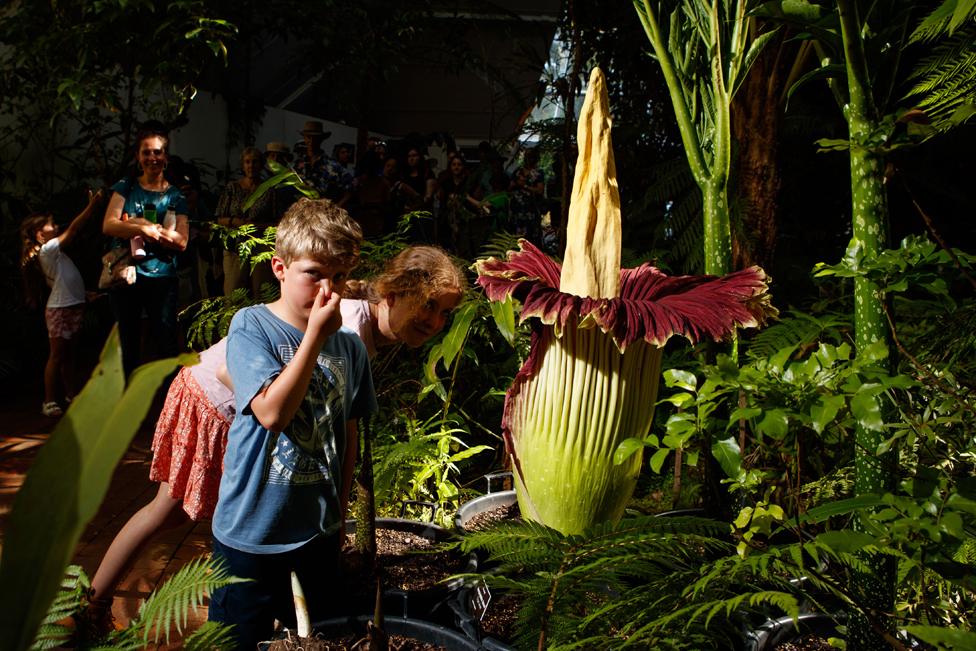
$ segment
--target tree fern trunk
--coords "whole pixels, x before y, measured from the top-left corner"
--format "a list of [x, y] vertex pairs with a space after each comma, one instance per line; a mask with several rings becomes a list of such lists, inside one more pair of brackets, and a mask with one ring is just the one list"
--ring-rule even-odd
[[[855, 2], [838, 0], [845, 53], [850, 101], [845, 109], [850, 139], [853, 237], [850, 245], [865, 258], [876, 257], [886, 244], [888, 216], [884, 185], [884, 162], [880, 154], [868, 148], [870, 135], [878, 126], [877, 111], [873, 101], [861, 36], [861, 27]], [[851, 651], [890, 648], [876, 628], [886, 629], [890, 626], [882, 614], [892, 611], [894, 596], [894, 577], [892, 564], [879, 556], [868, 556], [867, 569], [852, 576], [853, 589], [863, 607], [876, 614], [874, 624], [859, 610], [853, 611], [849, 624], [848, 647]], [[867, 429], [859, 423], [856, 428], [855, 491], [857, 495], [885, 493], [890, 487], [890, 474], [876, 451], [883, 438], [883, 432]], [[874, 283], [865, 278], [855, 278], [855, 346], [859, 353], [877, 342], [887, 339], [882, 294]]]

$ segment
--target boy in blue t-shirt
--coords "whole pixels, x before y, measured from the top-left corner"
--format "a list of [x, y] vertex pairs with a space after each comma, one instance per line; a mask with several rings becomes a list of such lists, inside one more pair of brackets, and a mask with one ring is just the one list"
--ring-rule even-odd
[[341, 535], [349, 497], [358, 440], [356, 420], [377, 410], [366, 349], [356, 334], [341, 326], [340, 295], [348, 274], [357, 261], [363, 233], [346, 212], [329, 201], [301, 199], [287, 211], [278, 227], [272, 269], [281, 286], [281, 297], [272, 303], [244, 308], [233, 317], [227, 341], [227, 367], [234, 387], [237, 415], [229, 431], [217, 506], [212, 521], [214, 557], [224, 562], [232, 575], [253, 580], [231, 585], [213, 592], [208, 619], [234, 625], [238, 648], [253, 650], [258, 642], [271, 637], [274, 619], [290, 621], [295, 617], [290, 588], [290, 571], [298, 573], [313, 618], [320, 618], [336, 579]]

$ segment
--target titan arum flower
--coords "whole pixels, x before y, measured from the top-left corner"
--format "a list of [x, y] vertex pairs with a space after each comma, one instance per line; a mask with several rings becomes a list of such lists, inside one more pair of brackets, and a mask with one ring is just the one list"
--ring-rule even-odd
[[602, 71], [593, 69], [578, 128], [579, 153], [570, 208], [565, 259], [562, 267], [525, 240], [504, 261], [493, 258], [476, 262], [478, 281], [492, 301], [516, 297], [522, 304], [521, 321], [532, 320], [531, 352], [506, 395], [502, 429], [512, 466], [519, 504], [523, 515], [566, 533], [577, 533], [598, 522], [619, 520], [632, 494], [641, 464], [641, 454], [632, 455], [622, 465], [613, 464], [614, 451], [626, 437], [644, 437], [650, 430], [660, 374], [662, 347], [671, 336], [682, 335], [694, 343], [707, 337], [718, 341], [731, 335], [737, 327], [756, 327], [772, 314], [764, 272], [758, 266], [723, 276], [668, 276], [646, 264], [634, 269], [620, 269], [620, 203], [611, 143], [608, 101]]

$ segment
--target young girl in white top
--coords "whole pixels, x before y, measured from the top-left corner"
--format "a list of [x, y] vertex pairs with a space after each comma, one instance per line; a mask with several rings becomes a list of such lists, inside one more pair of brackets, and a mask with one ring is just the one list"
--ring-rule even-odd
[[100, 189], [96, 194], [89, 191], [88, 205], [74, 218], [64, 232], [60, 233], [51, 213], [36, 213], [23, 220], [20, 231], [22, 240], [21, 266], [25, 282], [25, 295], [29, 306], [39, 306], [45, 286], [50, 289], [45, 308], [45, 319], [49, 337], [49, 354], [44, 373], [45, 396], [41, 411], [45, 417], [60, 417], [63, 412], [57, 398], [62, 397], [69, 403], [75, 392], [76, 372], [74, 365], [75, 336], [81, 328], [86, 296], [84, 282], [74, 262], [62, 250], [71, 242], [95, 209], [103, 194]]
[[[117, 582], [143, 545], [161, 531], [187, 522], [211, 519], [216, 505], [227, 433], [234, 416], [233, 392], [218, 380], [226, 350], [226, 339], [222, 339], [201, 354], [200, 364], [182, 369], [171, 385], [159, 417], [152, 446], [154, 454], [149, 478], [160, 483], [156, 498], [131, 517], [113, 541], [92, 580], [92, 604], [89, 613], [97, 629], [109, 629], [112, 597]], [[442, 330], [452, 310], [459, 304], [466, 286], [465, 277], [446, 253], [434, 246], [411, 246], [387, 262], [382, 272], [368, 282], [348, 281], [340, 307], [344, 326], [361, 337], [371, 358], [379, 347], [401, 343], [417, 348]]]

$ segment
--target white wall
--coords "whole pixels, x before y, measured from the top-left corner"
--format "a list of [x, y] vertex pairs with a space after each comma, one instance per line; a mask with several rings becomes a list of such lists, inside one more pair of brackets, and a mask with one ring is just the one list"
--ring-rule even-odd
[[[243, 146], [237, 145], [228, 150], [225, 145], [227, 138], [227, 113], [225, 100], [215, 94], [201, 92], [194, 99], [187, 114], [190, 123], [171, 134], [170, 152], [198, 164], [204, 183], [217, 190], [217, 176], [223, 177], [225, 171], [229, 171], [231, 179], [240, 175], [240, 156]], [[331, 156], [334, 145], [343, 142], [356, 144], [357, 128], [311, 116], [267, 106], [263, 121], [257, 128], [255, 145], [263, 150], [269, 141], [282, 141], [291, 146], [302, 141], [301, 131], [306, 120], [318, 120], [322, 122], [326, 131], [331, 131], [331, 135], [323, 144], [324, 151]], [[382, 134], [369, 133], [382, 137], [386, 137]]]

